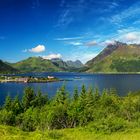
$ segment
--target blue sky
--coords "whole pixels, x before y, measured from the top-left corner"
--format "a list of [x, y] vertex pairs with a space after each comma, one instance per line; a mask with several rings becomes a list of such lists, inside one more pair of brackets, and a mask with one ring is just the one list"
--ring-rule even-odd
[[0, 59], [5, 61], [16, 62], [23, 59], [27, 58], [31, 56], [41, 56], [45, 59], [57, 58], [61, 58], [65, 60], [75, 60], [79, 59], [84, 63], [89, 60], [96, 56], [107, 44], [114, 43], [114, 40], [120, 41], [128, 43], [140, 43], [140, 0], [74, 0], [0, 0]]

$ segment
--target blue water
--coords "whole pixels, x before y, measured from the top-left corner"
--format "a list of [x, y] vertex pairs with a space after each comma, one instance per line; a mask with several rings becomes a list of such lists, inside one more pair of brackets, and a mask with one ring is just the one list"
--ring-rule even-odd
[[[66, 85], [66, 88], [72, 95], [74, 87], [78, 87], [79, 91], [83, 84], [87, 87], [93, 86], [91, 87], [95, 88], [93, 87], [98, 87], [101, 92], [104, 88], [114, 88], [118, 91], [119, 95], [123, 96], [127, 94], [130, 91], [136, 91], [140, 90], [140, 75], [134, 74], [91, 74], [71, 73], [29, 73], [27, 74], [20, 74], [20, 76], [31, 76], [44, 77], [50, 75], [57, 77], [57, 78], [71, 80], [64, 82], [64, 81], [48, 83], [0, 83], [0, 104], [2, 104], [5, 99], [6, 96], [9, 95], [12, 97], [13, 97], [18, 94], [20, 98], [22, 97], [24, 88], [28, 86], [29, 86], [33, 87], [36, 92], [39, 88], [45, 95], [47, 93], [49, 96], [50, 97], [54, 96], [57, 90], [64, 84]], [[80, 77], [80, 79], [75, 79], [75, 77]]]

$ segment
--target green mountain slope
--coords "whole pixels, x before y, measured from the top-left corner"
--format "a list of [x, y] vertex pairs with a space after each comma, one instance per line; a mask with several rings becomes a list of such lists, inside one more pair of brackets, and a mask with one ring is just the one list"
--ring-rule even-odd
[[61, 59], [52, 59], [51, 62], [56, 66], [62, 70], [65, 71], [67, 71], [69, 66], [68, 66], [66, 62], [65, 62]]
[[70, 60], [66, 62], [69, 67], [76, 68], [82, 68], [84, 66], [81, 61], [78, 60], [74, 61], [73, 61]]
[[9, 65], [5, 63], [1, 60], [0, 61], [0, 73], [12, 73], [17, 72], [17, 70]]
[[41, 57], [29, 57], [29, 58], [16, 63], [11, 64], [11, 66], [12, 66], [22, 72], [44, 72], [48, 71], [46, 72], [58, 71], [62, 71], [62, 69], [61, 69], [55, 65], [49, 60], [42, 59]]
[[68, 64], [64, 61], [60, 59], [56, 59], [48, 60], [44, 59], [41, 57], [29, 57], [29, 58], [16, 63], [11, 64], [9, 64], [13, 67], [17, 69], [21, 72], [54, 72], [69, 71], [77, 71], [80, 70], [76, 67], [70, 67], [72, 66]]
[[88, 68], [87, 72], [140, 72], [140, 45], [133, 44], [129, 45], [123, 43], [117, 42], [113, 45], [108, 45], [100, 54], [91, 60], [86, 63], [87, 68]]

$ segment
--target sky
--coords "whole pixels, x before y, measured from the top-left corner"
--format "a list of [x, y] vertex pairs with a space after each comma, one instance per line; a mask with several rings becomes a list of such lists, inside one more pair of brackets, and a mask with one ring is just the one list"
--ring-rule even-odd
[[36, 56], [40, 56], [45, 59], [60, 58], [64, 60], [80, 60], [84, 63], [93, 58], [101, 52], [108, 44], [112, 44], [116, 41], [124, 42], [129, 44], [134, 43], [140, 43], [140, 0], [0, 0], [0, 59], [11, 62], [16, 62], [29, 57]]

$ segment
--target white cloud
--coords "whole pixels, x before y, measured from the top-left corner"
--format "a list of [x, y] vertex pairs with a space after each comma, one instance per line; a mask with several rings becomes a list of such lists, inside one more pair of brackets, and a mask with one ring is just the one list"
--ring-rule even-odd
[[33, 48], [28, 50], [29, 52], [38, 53], [46, 51], [45, 50], [45, 46], [43, 45], [39, 45]]
[[101, 46], [114, 45], [116, 43], [115, 40], [105, 40], [105, 41], [100, 43]]
[[73, 40], [82, 39], [84, 37], [80, 36], [82, 37], [69, 37], [61, 38], [57, 38], [54, 40], [62, 41]]
[[[60, 14], [58, 18], [58, 21], [55, 27], [66, 27], [70, 25], [72, 23], [78, 21], [82, 22], [84, 19], [84, 13], [87, 13], [91, 15], [94, 13], [94, 14], [99, 13], [109, 12], [113, 9], [117, 8], [119, 6], [118, 1], [119, 0], [111, 0], [113, 1], [107, 0], [103, 1], [97, 0], [99, 1], [93, 0], [77, 0], [73, 1], [61, 0], [60, 3], [60, 8], [61, 6], [60, 13]], [[82, 13], [82, 17], [81, 15]]]
[[66, 43], [74, 46], [78, 46], [83, 45], [83, 43], [76, 41], [78, 42], [68, 42]]
[[46, 56], [42, 56], [43, 59], [51, 60], [52, 59], [58, 59], [62, 58], [62, 55], [60, 54], [50, 54]]
[[129, 33], [125, 35], [124, 34], [124, 39], [128, 41], [135, 41], [139, 39], [139, 38], [136, 33]]
[[85, 46], [90, 47], [97, 45], [97, 43], [94, 39], [94, 41], [91, 41], [84, 44]]
[[[127, 20], [132, 19], [136, 19], [134, 18], [139, 17], [140, 10], [139, 5], [140, 7], [140, 2], [136, 2], [138, 3], [134, 3], [133, 5], [119, 13], [120, 14], [117, 14], [111, 17], [111, 19], [109, 19], [109, 21], [115, 24], [119, 24]], [[132, 20], [132, 21], [136, 22], [133, 20]]]
[[119, 36], [118, 39], [119, 41], [124, 42], [129, 44], [134, 43], [139, 44], [140, 42], [140, 32], [128, 32], [130, 33], [125, 33]]

